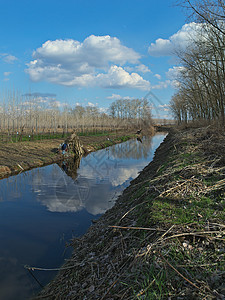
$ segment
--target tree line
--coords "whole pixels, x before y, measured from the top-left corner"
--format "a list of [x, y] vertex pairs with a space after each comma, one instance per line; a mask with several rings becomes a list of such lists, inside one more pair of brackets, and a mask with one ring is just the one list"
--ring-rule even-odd
[[140, 128], [144, 126], [149, 126], [152, 124], [151, 111], [149, 104], [147, 100], [148, 99], [123, 99], [115, 101], [110, 105], [109, 111], [110, 115], [114, 121], [121, 122], [121, 121], [125, 124], [129, 124], [132, 126], [140, 127]]
[[15, 92], [8, 92], [0, 98], [0, 132], [7, 134], [43, 134], [47, 132], [54, 133], [59, 132], [66, 133], [75, 129], [79, 132], [94, 132], [125, 129], [139, 127], [144, 122], [150, 126], [151, 122], [151, 114], [147, 101], [139, 100], [118, 100], [113, 103], [108, 110], [103, 110], [95, 106], [85, 106], [77, 105], [73, 108], [66, 104], [62, 105], [53, 99], [48, 99], [39, 97], [23, 96]]
[[182, 51], [178, 50], [176, 54], [179, 58], [182, 67], [177, 78], [179, 88], [170, 101], [170, 106], [175, 118], [180, 122], [187, 122], [188, 120], [199, 121], [203, 120], [209, 122], [214, 121], [224, 126], [225, 122], [225, 71], [225, 6], [224, 1], [218, 0], [203, 0], [199, 1], [183, 0], [182, 5], [191, 12], [190, 17], [200, 26], [196, 26], [196, 31], [192, 38], [188, 47]]

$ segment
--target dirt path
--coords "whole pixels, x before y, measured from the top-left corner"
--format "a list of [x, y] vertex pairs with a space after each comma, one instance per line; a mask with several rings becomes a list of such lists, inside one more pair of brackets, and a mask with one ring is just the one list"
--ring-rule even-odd
[[[63, 139], [47, 139], [49, 140], [34, 141], [0, 144], [0, 179], [35, 167], [38, 167], [49, 164], [59, 161], [63, 159], [62, 155], [57, 154], [56, 151], [61, 143], [65, 140]], [[110, 136], [84, 136], [80, 137], [81, 144], [83, 145], [86, 151], [94, 151], [106, 147], [115, 143], [118, 143], [135, 136], [133, 132], [117, 132], [119, 133], [110, 134]]]

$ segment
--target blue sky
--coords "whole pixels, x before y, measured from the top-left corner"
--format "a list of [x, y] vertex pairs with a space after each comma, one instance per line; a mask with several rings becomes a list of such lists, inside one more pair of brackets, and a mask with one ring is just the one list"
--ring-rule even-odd
[[67, 0], [61, 1], [53, 0], [0, 0], [1, 13], [0, 26], [0, 94], [8, 90], [17, 90], [22, 94], [35, 94], [46, 99], [47, 96], [55, 99], [59, 105], [67, 104], [74, 106], [78, 103], [85, 105], [95, 105], [101, 108], [107, 108], [111, 102], [120, 98], [142, 98], [151, 90], [161, 101], [160, 115], [163, 117], [168, 115], [167, 105], [174, 91], [175, 82], [173, 76], [179, 66], [172, 53], [175, 48], [185, 44], [185, 34], [191, 29], [191, 24], [186, 24], [186, 17], [181, 8], [174, 6], [175, 0], [118, 0], [109, 1], [103, 0]]

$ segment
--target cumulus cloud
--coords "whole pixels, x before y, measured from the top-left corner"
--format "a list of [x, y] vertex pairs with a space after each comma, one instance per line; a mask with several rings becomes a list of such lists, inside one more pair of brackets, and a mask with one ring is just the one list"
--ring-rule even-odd
[[202, 24], [193, 22], [183, 25], [182, 27], [178, 32], [169, 37], [169, 39], [164, 39], [160, 38], [155, 41], [155, 43], [151, 43], [148, 49], [149, 54], [152, 56], [169, 56], [174, 55], [175, 50], [184, 49], [190, 45], [194, 39], [198, 37], [202, 28]]
[[171, 41], [169, 40], [167, 40], [160, 38], [158, 39], [157, 39], [155, 43], [151, 43], [150, 47], [149, 47], [148, 51], [151, 56], [163, 56], [172, 55], [173, 50], [173, 46]]
[[82, 42], [70, 39], [64, 40], [47, 41], [39, 48], [33, 52], [33, 60], [28, 64], [28, 68], [25, 70], [29, 75], [32, 81], [46, 81], [67, 86], [90, 87], [90, 86], [111, 87], [131, 87], [135, 88], [146, 89], [148, 84], [141, 76], [136, 73], [129, 74], [121, 67], [126, 64], [139, 64], [139, 70], [143, 72], [149, 72], [147, 67], [139, 63], [140, 55], [132, 49], [121, 44], [120, 40], [115, 37], [105, 36], [97, 36], [91, 35]]
[[149, 90], [150, 88], [150, 83], [142, 78], [139, 74], [135, 73], [130, 74], [121, 67], [114, 65], [115, 66], [111, 66], [108, 72], [109, 73], [103, 74], [104, 73], [98, 74], [95, 78], [95, 80], [100, 87], [107, 88], [124, 88], [124, 87], [128, 88], [132, 88], [134, 87], [143, 90]]

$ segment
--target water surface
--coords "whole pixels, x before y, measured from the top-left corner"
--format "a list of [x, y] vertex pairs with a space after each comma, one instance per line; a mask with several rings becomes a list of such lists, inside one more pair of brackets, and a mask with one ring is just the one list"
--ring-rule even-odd
[[108, 209], [112, 207], [117, 197], [152, 159], [155, 150], [164, 138], [166, 134], [160, 133], [151, 138], [145, 136], [142, 141], [132, 140], [92, 153], [78, 161], [65, 161], [59, 164], [55, 164], [40, 168], [34, 169], [0, 181], [0, 299], [9, 300], [27, 299], [36, 293], [40, 288], [40, 284], [44, 285], [55, 276], [57, 272], [32, 271], [32, 273], [39, 282], [39, 284], [24, 267], [24, 265], [47, 268], [57, 268], [70, 256], [72, 248], [66, 246], [71, 238], [83, 235], [91, 224], [92, 220], [96, 219]]

